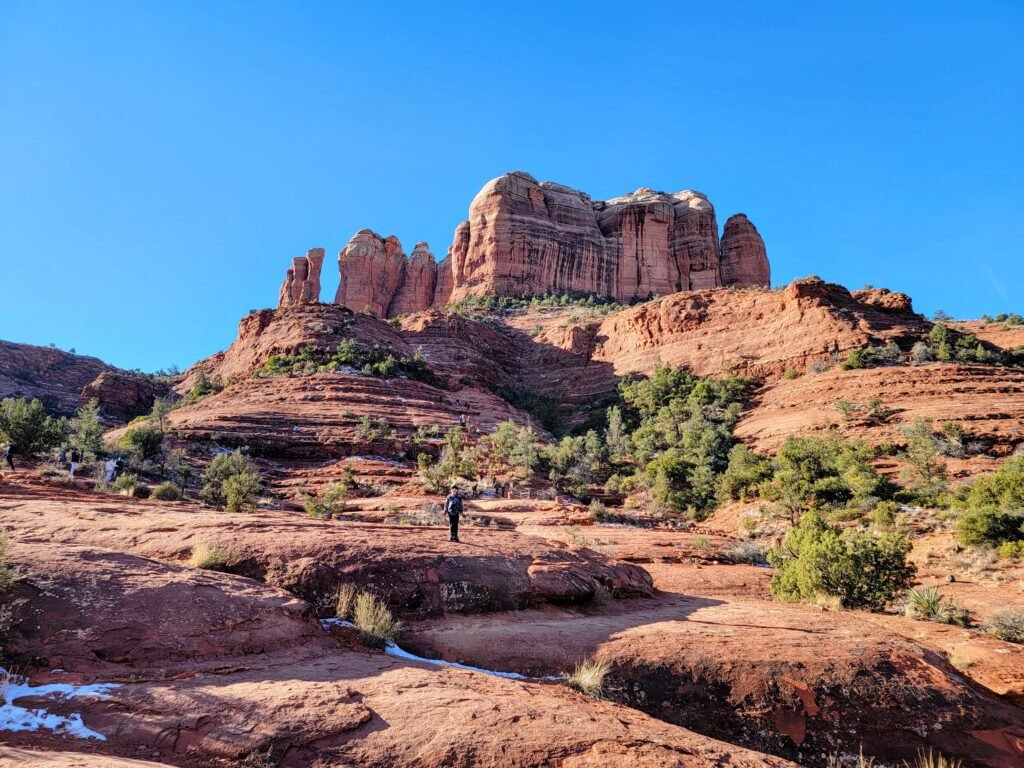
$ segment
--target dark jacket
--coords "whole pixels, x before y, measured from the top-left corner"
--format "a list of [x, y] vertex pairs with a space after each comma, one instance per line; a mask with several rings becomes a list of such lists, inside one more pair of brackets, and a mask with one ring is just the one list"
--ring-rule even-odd
[[463, 500], [460, 494], [457, 492], [446, 497], [444, 508], [445, 508], [445, 513], [451, 516], [457, 516], [461, 514], [463, 510]]

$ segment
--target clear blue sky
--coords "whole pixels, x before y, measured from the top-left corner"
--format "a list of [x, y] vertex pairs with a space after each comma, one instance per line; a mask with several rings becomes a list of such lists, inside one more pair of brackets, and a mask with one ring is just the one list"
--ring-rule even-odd
[[251, 308], [272, 306], [290, 258], [316, 245], [328, 248], [324, 296], [334, 296], [337, 252], [360, 227], [398, 235], [408, 251], [422, 238], [442, 257], [472, 197], [485, 181], [505, 171], [520, 169], [607, 198], [643, 186], [704, 191], [724, 218], [737, 211], [747, 212], [765, 238], [776, 284], [813, 273], [855, 288], [867, 283], [909, 292], [920, 312], [941, 308], [959, 317], [1024, 309], [1023, 219], [1024, 177], [1024, 2], [567, 3], [231, 2], [1, 2], [0, 9], [0, 339], [72, 347], [125, 367], [184, 366], [231, 343], [239, 318]]

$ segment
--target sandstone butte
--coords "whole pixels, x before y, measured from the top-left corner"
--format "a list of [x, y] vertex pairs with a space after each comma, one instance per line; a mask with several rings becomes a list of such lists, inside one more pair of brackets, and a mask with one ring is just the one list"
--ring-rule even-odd
[[[552, 182], [539, 182], [524, 172], [510, 172], [487, 183], [470, 204], [469, 219], [458, 225], [446, 258], [437, 263], [425, 242], [418, 243], [409, 257], [395, 236], [382, 237], [369, 229], [359, 230], [339, 254], [340, 283], [334, 303], [387, 319], [479, 295], [522, 296], [556, 293], [591, 294], [624, 302], [683, 291], [727, 287], [764, 287], [770, 283], [770, 268], [763, 239], [744, 214], [736, 214], [727, 220], [721, 240], [714, 207], [703, 194], [690, 190], [669, 194], [645, 188], [607, 201], [594, 201], [586, 194]], [[279, 307], [319, 301], [322, 249], [312, 249], [307, 256], [294, 259], [280, 291]]]

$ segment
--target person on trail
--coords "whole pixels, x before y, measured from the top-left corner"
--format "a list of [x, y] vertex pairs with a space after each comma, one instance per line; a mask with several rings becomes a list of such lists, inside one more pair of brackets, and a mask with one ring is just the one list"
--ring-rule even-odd
[[59, 466], [63, 469], [67, 464], [67, 451], [66, 447], [62, 446], [60, 450], [58, 458], [58, 462]]
[[458, 534], [459, 520], [461, 514], [463, 510], [463, 499], [459, 492], [458, 486], [453, 485], [450, 490], [450, 494], [446, 497], [444, 505], [444, 511], [448, 515], [450, 528], [450, 536], [449, 541], [455, 542], [459, 542]]
[[70, 477], [75, 478], [79, 463], [81, 459], [81, 455], [78, 449], [73, 448], [70, 455]]
[[17, 451], [17, 447], [13, 443], [9, 443], [5, 449], [3, 457], [12, 472], [15, 471], [15, 466], [13, 460], [13, 456]]
[[116, 471], [117, 459], [113, 457], [109, 457], [104, 466], [105, 474], [105, 481], [109, 483], [113, 482]]

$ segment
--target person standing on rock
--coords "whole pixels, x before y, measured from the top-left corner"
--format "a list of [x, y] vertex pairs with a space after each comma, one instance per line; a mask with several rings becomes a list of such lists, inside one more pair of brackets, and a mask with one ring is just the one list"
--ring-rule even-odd
[[448, 516], [450, 528], [450, 536], [449, 541], [455, 542], [459, 542], [458, 534], [459, 520], [461, 514], [463, 510], [463, 500], [457, 485], [452, 485], [448, 496], [446, 497], [444, 507], [445, 512]]
[[70, 478], [75, 478], [79, 463], [81, 459], [81, 455], [78, 449], [73, 448], [70, 455]]

